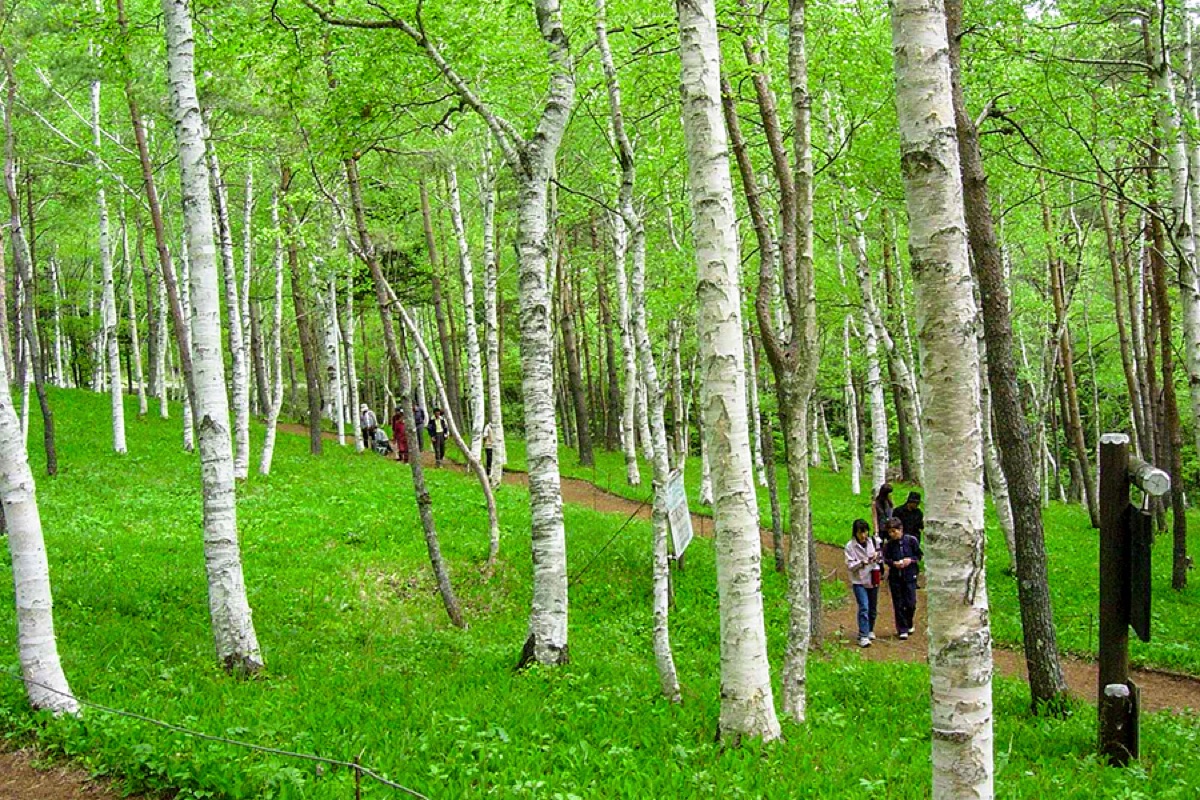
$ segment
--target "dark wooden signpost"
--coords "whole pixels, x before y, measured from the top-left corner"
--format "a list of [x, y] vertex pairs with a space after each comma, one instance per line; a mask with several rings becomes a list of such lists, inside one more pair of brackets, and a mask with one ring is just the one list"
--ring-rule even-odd
[[1129, 438], [1125, 434], [1109, 433], [1100, 438], [1099, 479], [1100, 532], [1099, 571], [1099, 619], [1098, 688], [1099, 750], [1112, 764], [1124, 765], [1139, 755], [1139, 691], [1128, 675], [1128, 637], [1130, 626], [1144, 642], [1150, 639], [1151, 566], [1152, 524], [1150, 514], [1130, 504], [1129, 493], [1132, 484], [1149, 496], [1158, 498], [1170, 490], [1170, 475], [1129, 454]]

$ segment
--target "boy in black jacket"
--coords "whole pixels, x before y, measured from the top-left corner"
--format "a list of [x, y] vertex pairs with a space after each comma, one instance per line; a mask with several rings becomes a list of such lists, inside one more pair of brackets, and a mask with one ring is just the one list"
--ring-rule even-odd
[[883, 545], [884, 562], [889, 567], [888, 582], [893, 605], [898, 637], [903, 640], [908, 638], [912, 631], [917, 601], [917, 584], [919, 572], [919, 564], [923, 556], [919, 541], [913, 536], [906, 534], [899, 519], [893, 518], [888, 521], [887, 541]]

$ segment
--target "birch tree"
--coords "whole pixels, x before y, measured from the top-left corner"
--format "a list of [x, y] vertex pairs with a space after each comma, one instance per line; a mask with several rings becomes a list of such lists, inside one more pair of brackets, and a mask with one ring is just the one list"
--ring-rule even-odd
[[974, 339], [975, 308], [971, 288], [945, 16], [937, 0], [895, 0], [891, 16], [902, 173], [909, 220], [909, 251], [918, 305], [917, 325], [922, 367], [921, 390], [927, 458], [926, 491], [929, 656], [932, 690], [932, 727], [933, 799], [993, 797], [993, 716], [991, 690], [992, 660], [985, 573], [978, 351]]
[[[483, 255], [485, 275], [484, 287], [485, 341], [487, 376], [487, 411], [492, 433], [493, 453], [492, 471], [489, 478], [493, 487], [500, 486], [507, 457], [501, 398], [500, 351], [500, 333], [498, 317], [499, 289], [499, 269], [495, 246], [495, 221], [498, 168], [493, 164], [490, 140], [485, 140], [483, 166], [480, 178], [480, 192], [483, 221]], [[417, 390], [423, 404], [425, 390], [423, 362], [417, 359]]]
[[480, 458], [484, 422], [484, 387], [481, 355], [475, 313], [474, 271], [464, 222], [456, 168], [452, 162], [447, 166], [447, 180], [449, 189], [451, 218], [459, 253], [459, 262], [463, 293], [467, 367], [467, 384], [470, 425], [470, 449], [473, 457]]
[[268, 475], [271, 468], [278, 421], [283, 399], [282, 351], [283, 295], [283, 249], [281, 237], [278, 194], [272, 195], [271, 218], [274, 241], [273, 264], [274, 287], [273, 300], [273, 317], [271, 329], [271, 345], [270, 350], [273, 360], [271, 373], [272, 383], [270, 402], [267, 412], [266, 432], [259, 467], [260, 474]]
[[680, 38], [682, 113], [687, 152], [698, 285], [698, 334], [701, 369], [701, 414], [710, 452], [715, 504], [714, 518], [720, 625], [721, 679], [720, 737], [736, 742], [744, 736], [773, 740], [780, 736], [770, 680], [761, 589], [761, 550], [747, 417], [736, 217], [720, 98], [720, 56], [714, 0], [677, 0], [676, 9]]
[[238, 542], [233, 459], [221, 347], [220, 304], [213, 237], [213, 215], [205, 155], [205, 144], [194, 72], [194, 40], [188, 0], [162, 0], [166, 38], [171, 111], [179, 156], [183, 210], [191, 268], [190, 285], [193, 307], [191, 325], [203, 495], [204, 544], [211, 618], [218, 659], [227, 672], [254, 673], [263, 667], [246, 592]]

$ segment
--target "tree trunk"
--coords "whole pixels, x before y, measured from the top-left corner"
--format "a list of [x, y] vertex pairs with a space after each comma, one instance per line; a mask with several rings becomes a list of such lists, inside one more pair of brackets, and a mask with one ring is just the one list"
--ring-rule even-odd
[[1113, 292], [1113, 303], [1118, 335], [1121, 359], [1132, 416], [1136, 453], [1142, 453], [1143, 444], [1146, 440], [1145, 425], [1137, 380], [1137, 369], [1131, 345], [1125, 312], [1126, 302], [1122, 277], [1122, 260], [1117, 244], [1104, 182], [1101, 175], [1099, 182], [1100, 190], [1099, 203], [1104, 230]]
[[460, 403], [461, 394], [459, 389], [458, 366], [453, 351], [452, 338], [446, 312], [440, 274], [441, 270], [426, 184], [422, 180], [419, 185], [425, 237], [430, 261], [431, 275], [430, 280], [443, 366], [442, 373], [445, 379], [450, 407], [446, 409], [447, 415], [453, 416], [457, 425], [462, 426], [463, 418]]
[[1163, 231], [1158, 216], [1153, 216], [1151, 223], [1150, 261], [1153, 284], [1154, 313], [1159, 327], [1159, 342], [1161, 349], [1162, 389], [1162, 409], [1165, 426], [1166, 457], [1161, 463], [1168, 464], [1172, 482], [1171, 500], [1173, 523], [1172, 588], [1176, 590], [1186, 589], [1190, 560], [1187, 554], [1187, 524], [1183, 499], [1182, 442], [1181, 427], [1175, 389], [1175, 375], [1171, 312], [1169, 304]]
[[701, 384], [701, 411], [713, 467], [715, 539], [721, 636], [721, 703], [719, 735], [735, 744], [744, 736], [773, 740], [780, 736], [769, 673], [761, 587], [761, 551], [746, 411], [746, 378], [742, 335], [737, 227], [718, 82], [720, 57], [714, 0], [677, 0], [676, 7], [680, 35], [681, 87], [698, 284], [698, 342], [704, 378]]
[[318, 376], [317, 356], [313, 330], [314, 322], [310, 314], [306, 287], [311, 281], [311, 277], [302, 269], [299, 257], [298, 226], [291, 204], [285, 198], [292, 178], [291, 169], [285, 165], [282, 172], [282, 184], [281, 191], [285, 199], [287, 250], [293, 308], [301, 351], [307, 392], [308, 424], [310, 439], [310, 452], [314, 455], [321, 455], [323, 451], [321, 424], [322, 401]]
[[[249, 378], [242, 322], [226, 187], [215, 147], [209, 146], [206, 153], [210, 186], [215, 209], [224, 287], [224, 296], [228, 333], [228, 343], [231, 366], [231, 387], [234, 438], [233, 467], [235, 479], [244, 480], [249, 474]], [[204, 137], [210, 138], [204, 123]]]
[[1042, 218], [1046, 241], [1051, 290], [1056, 322], [1060, 362], [1062, 368], [1066, 405], [1064, 422], [1070, 446], [1079, 470], [1084, 502], [1086, 503], [1093, 528], [1099, 528], [1098, 503], [1094, 476], [1080, 416], [1077, 387], [1073, 361], [1073, 351], [1066, 307], [1062, 262], [1055, 254], [1053, 246], [1054, 231], [1043, 177], [1039, 176], [1041, 191]]
[[637, 437], [636, 418], [638, 377], [630, 321], [629, 296], [626, 272], [627, 232], [622, 214], [634, 213], [631, 204], [620, 213], [612, 215], [614, 246], [614, 263], [618, 303], [620, 336], [625, 378], [622, 405], [621, 429], [622, 449], [625, 456], [627, 483], [631, 486], [640, 486], [640, 475], [636, 441]]
[[[351, 268], [346, 277], [346, 301], [340, 316], [341, 351], [344, 355], [345, 377], [347, 388], [346, 394], [349, 400], [348, 407], [350, 416], [356, 414], [361, 402], [360, 390], [355, 361], [354, 269]], [[360, 436], [355, 436], [355, 452], [364, 452], [365, 445]], [[390, 414], [386, 417], [390, 419]], [[412, 392], [407, 393], [411, 396]]]
[[[53, 351], [54, 355], [54, 372], [56, 384], [62, 388], [70, 385], [69, 377], [64, 369], [65, 342], [62, 329], [61, 296], [57, 259], [52, 256], [49, 260], [52, 300], [52, 317], [54, 329]], [[2, 336], [4, 344], [0, 344], [0, 355], [6, 355], [8, 351], [7, 313], [5, 308], [4, 285], [6, 279], [3, 260], [0, 256], [0, 325], [4, 328]], [[140, 228], [139, 230], [139, 247], [140, 245]]]
[[1013, 352], [1013, 331], [1008, 283], [999, 244], [995, 236], [977, 132], [966, 109], [959, 67], [962, 0], [951, 0], [946, 5], [954, 109], [968, 234], [980, 295], [987, 360], [988, 392], [991, 415], [982, 424], [987, 427], [994, 419], [1000, 461], [1011, 504], [1016, 551], [1015, 562], [1026, 662], [1030, 677], [1031, 701], [1036, 710], [1039, 704], [1059, 705], [1067, 687], [1060, 663], [1048, 583], [1038, 479], [1031, 442], [1037, 441], [1030, 435], [1022, 405]]
[[575, 333], [574, 300], [571, 284], [566, 267], [565, 243], [560, 243], [559, 251], [558, 288], [560, 296], [560, 326], [570, 399], [574, 414], [579, 462], [580, 466], [594, 466], [594, 459], [591, 438], [588, 407], [581, 372], [579, 351]]
[[[49, 570], [34, 482], [7, 380], [0, 380], [0, 499], [3, 505], [3, 522], [10, 552], [16, 609], [17, 643], [22, 675], [26, 680], [26, 693], [33, 709], [47, 709], [57, 714], [78, 712], [79, 707], [69, 688], [57, 651]], [[0, 360], [5, 357], [0, 347]], [[1, 372], [8, 366], [5, 360]]]
[[[317, 302], [321, 317], [324, 342], [324, 357], [331, 419], [334, 421], [338, 444], [344, 447], [346, 414], [343, 387], [342, 363], [340, 353], [341, 331], [338, 323], [339, 309], [336, 287], [336, 276], [331, 275], [327, 280], [326, 289], [317, 294]], [[361, 442], [361, 436], [357, 436], [359, 426], [353, 425], [351, 433]], [[353, 413], [359, 413], [357, 407]]]
[[[178, 279], [183, 319], [190, 320], [193, 315], [194, 309], [191, 299], [190, 280], [190, 260], [186, 238], [186, 230], [181, 233], [180, 268]], [[193, 370], [193, 377], [189, 383], [190, 391], [187, 403], [185, 401], [182, 416], [182, 426], [183, 446], [186, 452], [193, 453], [195, 445], [195, 422], [197, 414], [198, 402], [195, 392], [195, 379]], [[178, 348], [180, 364], [186, 351], [188, 363], [192, 364], [192, 336], [189, 321], [183, 329], [184, 333]]]
[[124, 263], [123, 278], [125, 285], [127, 310], [129, 322], [130, 352], [132, 357], [134, 389], [138, 399], [138, 417], [145, 417], [148, 412], [148, 405], [141, 352], [137, 310], [133, 286], [133, 262], [130, 251], [123, 209], [120, 216], [122, 230]]
[[929, 654], [932, 690], [933, 800], [992, 797], [994, 792], [993, 753], [992, 661], [984, 560], [985, 543], [979, 408], [979, 365], [974, 333], [975, 306], [971, 290], [961, 177], [955, 130], [946, 17], [939, 5], [920, 0], [895, 0], [891, 14], [902, 173], [910, 225], [909, 246], [916, 295], [921, 307], [918, 335], [923, 352], [921, 385], [928, 459], [926, 464]]
[[[0, 48], [0, 58], [3, 62], [7, 80], [6, 100], [3, 111], [6, 140], [5, 149], [4, 182], [10, 205], [10, 222], [9, 233], [17, 276], [25, 287], [33, 288], [32, 267], [21, 217], [20, 202], [16, 182], [15, 136], [12, 121], [13, 108], [16, 103], [16, 83], [10, 55], [6, 49]], [[17, 317], [20, 324], [17, 340], [25, 343], [27, 356], [26, 363], [32, 370], [43, 421], [43, 443], [46, 455], [47, 475], [57, 475], [57, 460], [54, 418], [45, 390], [43, 368], [33, 298], [31, 297], [18, 310]], [[27, 401], [23, 406], [23, 414], [28, 408]], [[22, 378], [23, 385], [27, 382]]]
[[[483, 253], [485, 274], [484, 285], [485, 345], [487, 373], [487, 411], [491, 429], [493, 449], [492, 470], [489, 476], [492, 487], [500, 486], [507, 457], [502, 408], [500, 357], [500, 332], [498, 318], [498, 306], [500, 297], [498, 260], [495, 245], [495, 224], [497, 169], [492, 162], [489, 138], [484, 153], [484, 167], [480, 185], [483, 210]], [[424, 397], [424, 374], [422, 361], [418, 359], [418, 396]]]
[[278, 421], [283, 398], [282, 342], [283, 306], [283, 250], [279, 212], [279, 198], [277, 193], [272, 195], [271, 210], [271, 218], [274, 240], [273, 265], [274, 286], [273, 301], [273, 316], [271, 330], [271, 352], [273, 360], [272, 377], [272, 389], [266, 409], [266, 432], [259, 467], [260, 474], [268, 475], [271, 468]]
[[474, 271], [468, 242], [463, 220], [456, 168], [452, 162], [447, 169], [447, 177], [449, 188], [451, 218], [459, 251], [459, 261], [464, 303], [464, 326], [466, 342], [468, 400], [470, 411], [470, 450], [476, 458], [480, 458], [485, 417], [483, 370], [475, 313]]
[[621, 445], [622, 423], [622, 395], [617, 360], [616, 346], [612, 334], [614, 328], [606, 273], [601, 273], [597, 280], [601, 331], [604, 341], [604, 352], [606, 375], [605, 449], [611, 452], [618, 450]]
[[187, 0], [162, 0], [167, 43], [168, 79], [181, 175], [181, 189], [191, 265], [191, 296], [196, 308], [191, 319], [203, 491], [204, 545], [211, 615], [218, 659], [227, 672], [254, 673], [263, 667], [247, 599], [238, 543], [233, 462], [221, 343], [218, 279], [213, 246], [213, 220], [201, 116], [194, 75], [194, 39]]

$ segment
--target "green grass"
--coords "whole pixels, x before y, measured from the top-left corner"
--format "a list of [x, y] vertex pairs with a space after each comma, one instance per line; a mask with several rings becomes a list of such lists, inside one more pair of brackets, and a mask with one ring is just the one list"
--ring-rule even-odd
[[[1043, 511], [1051, 593], [1061, 651], [1093, 660], [1098, 646], [1098, 537], [1083, 507], [1055, 502]], [[1169, 534], [1159, 537], [1153, 550], [1152, 642], [1144, 643], [1131, 636], [1131, 664], [1200, 676], [1200, 576], [1194, 575], [1186, 591], [1171, 589], [1171, 542]], [[848, 473], [835, 473], [825, 468], [810, 469], [813, 521], [817, 540], [840, 546], [849, 539], [851, 522], [857, 517], [870, 518], [869, 472], [864, 474], [862, 495], [852, 495]], [[1022, 641], [1016, 579], [1006, 573], [1010, 560], [989, 498], [986, 515], [992, 631], [996, 643], [1019, 649]], [[560, 446], [560, 468], [563, 474], [593, 482], [613, 493], [638, 501], [649, 496], [649, 465], [640, 460], [643, 487], [631, 487], [626, 483], [623, 454], [596, 449], [596, 468], [578, 466], [576, 450]], [[700, 462], [698, 457], [689, 457], [684, 479], [694, 513], [711, 514], [711, 508], [699, 504]], [[1189, 512], [1189, 554], [1200, 554], [1200, 512]], [[524, 441], [507, 441], [511, 468], [525, 470]], [[764, 527], [770, 527], [770, 508], [766, 489], [758, 487], [760, 518]], [[786, 470], [781, 464], [776, 468], [785, 523], [787, 518]], [[913, 487], [896, 483], [893, 496], [901, 501]]]
[[[219, 673], [212, 650], [204, 585], [197, 461], [179, 451], [178, 421], [129, 420], [129, 456], [110, 454], [106, 398], [79, 392], [55, 392], [62, 470], [58, 478], [38, 480], [54, 585], [60, 649], [74, 691], [89, 700], [264, 745], [362, 761], [433, 797], [926, 797], [929, 785], [928, 670], [921, 665], [868, 663], [844, 649], [810, 661], [810, 720], [803, 728], [785, 721], [786, 742], [724, 750], [713, 741], [719, 701], [718, 624], [712, 544], [694, 541], [686, 572], [677, 576], [672, 636], [686, 701], [678, 708], [658, 700], [650, 640], [649, 527], [636, 519], [571, 589], [571, 665], [512, 672], [525, 633], [530, 576], [528, 495], [516, 487], [498, 491], [503, 533], [500, 565], [489, 580], [478, 569], [487, 549], [486, 515], [474, 480], [449, 471], [428, 472], [442, 544], [471, 625], [465, 632], [450, 627], [436, 596], [405, 470], [376, 456], [330, 447], [320, 460], [309, 457], [304, 437], [280, 436], [273, 476], [253, 476], [238, 492], [246, 581], [268, 670], [262, 679], [238, 682]], [[89, 711], [79, 720], [53, 720], [28, 713], [19, 683], [0, 680], [0, 729], [17, 740], [36, 739], [48, 753], [70, 755], [98, 774], [117, 775], [127, 791], [173, 788], [181, 798], [347, 798], [352, 780], [341, 770], [318, 774], [311, 764], [249, 752]], [[1093, 758], [1095, 710], [1084, 707], [1065, 721], [1029, 718], [1024, 684], [997, 680], [996, 781], [1003, 798], [1194, 797], [1200, 792], [1200, 765], [1194, 755], [1200, 724], [1193, 715], [1150, 714], [1143, 719], [1143, 761], [1129, 771], [1105, 767]], [[592, 559], [624, 518], [565, 507], [571, 574]], [[787, 628], [782, 579], [767, 571], [763, 591], [775, 675]], [[0, 582], [3, 669], [16, 669], [11, 582]], [[365, 798], [396, 796], [367, 782]]]

